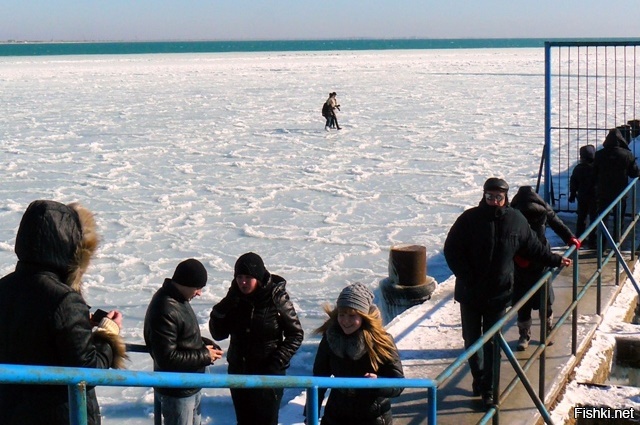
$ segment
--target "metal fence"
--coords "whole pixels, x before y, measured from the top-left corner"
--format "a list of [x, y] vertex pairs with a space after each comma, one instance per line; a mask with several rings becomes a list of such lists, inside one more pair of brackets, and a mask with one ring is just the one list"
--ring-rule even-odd
[[640, 40], [630, 41], [605, 41], [545, 42], [545, 143], [540, 164], [538, 187], [543, 183], [540, 191], [544, 199], [558, 211], [575, 211], [576, 205], [568, 202], [568, 182], [571, 170], [578, 161], [580, 147], [589, 144], [599, 147], [610, 129], [619, 128], [628, 141], [640, 135], [640, 48]]

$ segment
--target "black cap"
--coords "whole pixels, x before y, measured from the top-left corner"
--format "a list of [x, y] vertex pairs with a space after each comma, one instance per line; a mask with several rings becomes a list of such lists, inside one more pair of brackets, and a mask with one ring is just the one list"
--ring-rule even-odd
[[234, 277], [241, 275], [246, 275], [254, 277], [260, 282], [262, 282], [267, 272], [262, 259], [259, 255], [252, 252], [248, 252], [240, 256], [235, 263], [234, 272]]
[[187, 259], [178, 265], [171, 280], [183, 286], [195, 288], [201, 288], [205, 286], [208, 278], [206, 270], [202, 263], [195, 259]]
[[483, 187], [484, 192], [492, 190], [497, 191], [508, 192], [509, 187], [506, 181], [499, 178], [493, 177], [486, 180]]

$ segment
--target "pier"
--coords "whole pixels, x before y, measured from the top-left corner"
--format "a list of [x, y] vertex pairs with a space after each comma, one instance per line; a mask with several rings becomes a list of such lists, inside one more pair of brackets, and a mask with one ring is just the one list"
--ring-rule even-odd
[[[394, 336], [402, 357], [406, 378], [436, 378], [464, 351], [458, 305], [453, 298], [455, 277], [451, 276], [438, 287], [429, 301], [408, 311], [398, 320], [391, 322], [388, 329]], [[534, 390], [539, 393], [540, 373], [544, 376], [544, 403], [550, 411], [560, 399], [590, 347], [599, 327], [615, 302], [625, 284], [626, 274], [614, 261], [607, 264], [602, 271], [600, 314], [597, 314], [597, 290], [595, 286], [587, 291], [577, 310], [577, 355], [572, 355], [572, 334], [571, 317], [554, 330], [553, 345], [547, 347], [544, 370], [540, 372], [539, 359], [530, 360], [532, 364], [526, 374]], [[474, 397], [471, 390], [472, 378], [466, 363], [438, 388], [437, 403], [437, 423], [447, 425], [483, 423], [485, 412], [480, 397]], [[517, 382], [511, 393], [499, 405], [501, 423], [528, 425], [544, 422], [532, 399], [521, 382]], [[393, 404], [394, 424], [407, 425], [427, 424], [426, 409], [427, 391], [419, 389], [407, 389]], [[503, 334], [522, 368], [540, 344], [540, 320], [534, 310], [531, 343], [525, 352], [514, 351], [519, 335], [514, 318], [503, 330]], [[563, 270], [554, 281], [555, 300], [553, 305], [554, 323], [573, 301], [573, 266]], [[578, 264], [580, 288], [597, 269], [596, 250], [580, 250]], [[501, 359], [500, 392], [504, 390], [517, 375], [503, 353]], [[607, 375], [615, 347], [602, 350], [602, 359], [595, 374], [602, 382]], [[634, 303], [625, 302], [625, 319], [631, 320], [637, 303], [637, 295], [634, 291]], [[640, 339], [640, 326], [627, 323], [627, 327], [620, 326], [620, 332], [628, 337], [630, 329], [635, 330], [635, 338]], [[622, 250], [628, 268], [633, 270], [638, 257], [632, 261], [630, 250]], [[576, 216], [569, 214], [561, 217], [570, 228], [576, 228], [571, 218]], [[411, 346], [402, 341], [419, 341], [419, 346]], [[636, 388], [638, 397], [640, 397], [640, 388]], [[619, 305], [615, 310], [619, 315]], [[414, 319], [414, 323], [406, 327]]]

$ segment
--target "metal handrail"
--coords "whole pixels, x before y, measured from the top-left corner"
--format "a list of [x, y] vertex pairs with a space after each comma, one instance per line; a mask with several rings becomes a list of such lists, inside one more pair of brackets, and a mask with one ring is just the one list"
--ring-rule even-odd
[[318, 388], [346, 388], [367, 389], [390, 388], [428, 388], [427, 410], [429, 424], [436, 425], [436, 382], [430, 379], [384, 378], [379, 379], [359, 378], [335, 378], [308, 376], [278, 376], [234, 375], [137, 371], [81, 368], [27, 365], [0, 364], [0, 383], [50, 385], [67, 385], [69, 390], [70, 410], [70, 425], [87, 425], [86, 386], [130, 386], [134, 387], [209, 388], [306, 388], [308, 400], [306, 413], [309, 425], [317, 425], [319, 417], [318, 406]]

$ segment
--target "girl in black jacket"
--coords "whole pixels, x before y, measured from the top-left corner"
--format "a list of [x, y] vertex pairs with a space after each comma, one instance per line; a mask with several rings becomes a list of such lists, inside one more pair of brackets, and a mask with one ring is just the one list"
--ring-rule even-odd
[[[282, 277], [270, 274], [266, 269], [260, 255], [250, 252], [239, 257], [234, 268], [234, 277], [227, 295], [213, 307], [210, 317], [209, 328], [214, 339], [219, 341], [231, 337], [227, 355], [229, 374], [257, 375], [285, 375], [291, 359], [302, 343], [304, 333], [294, 307], [285, 288], [286, 282]], [[283, 393], [283, 388], [277, 389], [231, 389], [231, 393], [238, 425], [277, 425], [280, 403]]]
[[[403, 370], [393, 338], [384, 330], [379, 311], [373, 302], [374, 296], [368, 287], [359, 282], [344, 288], [339, 296], [334, 310], [328, 305], [324, 308], [330, 318], [315, 332], [322, 335], [312, 372], [315, 376], [356, 377], [376, 378], [381, 377], [404, 378]], [[392, 418], [390, 398], [400, 396], [403, 388], [381, 388], [379, 389], [332, 389], [329, 396], [321, 423], [323, 425], [392, 425]], [[327, 389], [319, 389], [319, 404], [321, 404]]]

